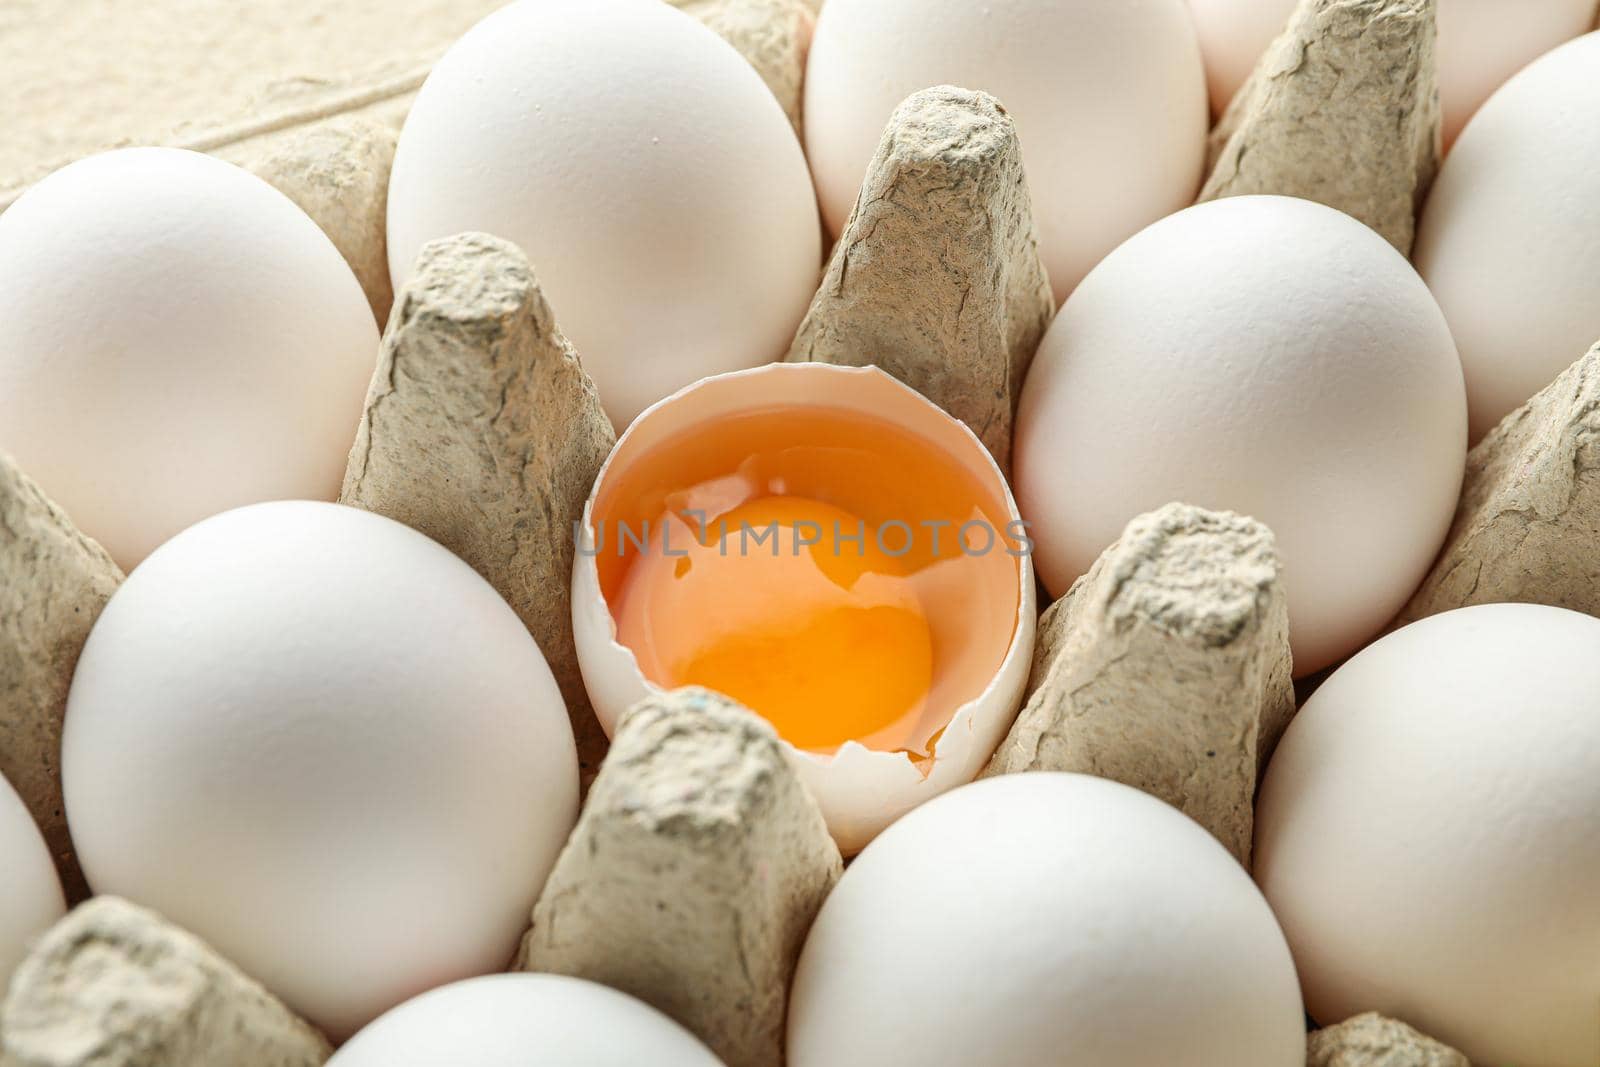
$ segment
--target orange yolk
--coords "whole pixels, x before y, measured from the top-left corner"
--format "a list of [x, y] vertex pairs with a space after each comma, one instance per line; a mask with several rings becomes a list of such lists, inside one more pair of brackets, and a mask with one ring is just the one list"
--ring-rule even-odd
[[765, 715], [783, 736], [801, 748], [828, 748], [848, 737], [898, 747], [909, 742], [904, 725], [920, 716], [932, 683], [933, 653], [929, 624], [905, 566], [878, 547], [875, 530], [866, 530], [859, 518], [825, 503], [797, 497], [765, 497], [733, 508], [715, 527], [674, 516], [631, 567], [623, 588], [618, 638], [634, 651], [646, 676], [714, 689]]
[[776, 408], [707, 421], [655, 446], [608, 478], [594, 509], [597, 563], [620, 643], [632, 650], [645, 677], [664, 688], [695, 684], [724, 693], [770, 720], [781, 735], [799, 748], [828, 752], [851, 740], [884, 750], [927, 754], [957, 708], [984, 692], [1008, 651], [1019, 605], [1020, 532], [1007, 525], [1005, 502], [956, 459], [924, 439], [877, 418], [822, 410]]

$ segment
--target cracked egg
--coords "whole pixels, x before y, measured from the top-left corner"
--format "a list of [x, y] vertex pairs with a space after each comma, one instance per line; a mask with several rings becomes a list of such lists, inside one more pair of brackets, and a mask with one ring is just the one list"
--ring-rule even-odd
[[609, 734], [624, 710], [653, 691], [695, 685], [723, 692], [769, 720], [779, 732], [843, 851], [856, 852], [899, 815], [979, 774], [1016, 715], [1029, 671], [1036, 619], [1031, 543], [1003, 475], [970, 429], [877, 368], [780, 364], [706, 379], [656, 404], [632, 424], [599, 474], [579, 529], [573, 593], [574, 631], [585, 684], [601, 724]]

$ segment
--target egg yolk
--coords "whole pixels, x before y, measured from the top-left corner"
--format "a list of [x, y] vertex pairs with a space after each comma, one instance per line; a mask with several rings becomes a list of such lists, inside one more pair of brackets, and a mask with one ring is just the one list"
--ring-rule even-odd
[[966, 466], [931, 443], [881, 419], [833, 411], [772, 409], [708, 421], [658, 445], [629, 463], [602, 489], [594, 514], [600, 583], [617, 626], [617, 640], [633, 652], [646, 679], [666, 688], [696, 685], [719, 691], [769, 719], [783, 738], [804, 749], [829, 753], [850, 740], [884, 750], [926, 755], [956, 709], [985, 690], [1009, 649], [1019, 603], [1020, 532], [1007, 526], [1005, 505]]
[[785, 738], [802, 748], [828, 748], [849, 737], [898, 747], [911, 739], [895, 726], [915, 721], [927, 699], [933, 675], [932, 635], [919, 598], [900, 561], [884, 552], [860, 518], [823, 502], [799, 497], [764, 497], [731, 509], [713, 527], [672, 516], [644, 554], [634, 561], [623, 588], [618, 639], [634, 650], [646, 676], [714, 689], [765, 715]]

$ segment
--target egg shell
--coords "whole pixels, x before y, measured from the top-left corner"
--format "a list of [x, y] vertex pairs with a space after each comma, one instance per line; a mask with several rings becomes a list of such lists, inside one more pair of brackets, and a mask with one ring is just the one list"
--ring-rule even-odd
[[1292, 723], [1269, 768], [1258, 806], [1256, 876], [1284, 926], [1298, 963], [1310, 1013], [1330, 1023], [1369, 1009], [1395, 1015], [1463, 1052], [1473, 1063], [1587, 1067], [1599, 1063], [1600, 930], [1600, 620], [1557, 607], [1499, 604], [1462, 608], [1409, 625], [1363, 650], [1322, 684]]
[[270, 499], [335, 497], [376, 359], [378, 333], [363, 290], [333, 244], [299, 208], [272, 187], [241, 169], [197, 153], [168, 149], [126, 149], [75, 162], [37, 184], [0, 217], [0, 446], [126, 570], [185, 526], [231, 507]]
[[1414, 259], [1451, 325], [1465, 369], [1473, 441], [1480, 438], [1505, 416], [1550, 382], [1600, 338], [1600, 298], [1591, 282], [1600, 270], [1600, 137], [1600, 80], [1593, 75], [1600, 58], [1600, 34], [1590, 34], [1549, 53], [1507, 83], [1478, 113], [1446, 159], [1420, 220]]
[[1271, 44], [1284, 30], [1300, 0], [1187, 0], [1191, 7], [1203, 57], [1212, 113], [1219, 117], [1249, 78], [1260, 58]]
[[282, 501], [228, 512], [185, 531], [154, 554], [114, 594], [86, 643], [70, 692], [63, 739], [64, 788], [70, 827], [91, 886], [155, 909], [205, 940], [337, 1039], [424, 988], [502, 968], [510, 961], [536, 896], [577, 816], [577, 774], [572, 735], [557, 687], [538, 649], [513, 612], [476, 573], [437, 544], [391, 520], [339, 505]]
[[65, 899], [48, 847], [37, 826], [20, 798], [4, 778], [0, 778], [0, 992], [4, 991], [13, 972], [25, 956], [33, 941], [65, 914]]
[[1193, 201], [1204, 164], [1207, 114], [1204, 74], [1194, 27], [1183, 0], [988, 0], [828, 0], [819, 18], [808, 64], [804, 112], [806, 146], [829, 231], [841, 234], [890, 115], [911, 93], [943, 83], [994, 94], [1016, 121], [1046, 265], [1058, 300], [1064, 298], [1097, 260], [1144, 225]]
[[792, 994], [788, 1036], [788, 1067], [869, 1067], [896, 1062], [941, 1067], [999, 1064], [1021, 1067], [1090, 1063], [1143, 1067], [1302, 1067], [1305, 1054], [1303, 1015], [1291, 956], [1272, 914], [1245, 872], [1209, 834], [1174, 809], [1127, 786], [1083, 775], [1040, 772], [985, 780], [939, 798], [894, 824], [858, 857], [825, 903], [804, 947]]
[[797, 132], [800, 128], [800, 116], [806, 60], [820, 0], [666, 0], [671, 4], [693, 15], [730, 43], [754, 68], [777, 100]]
[[1456, 502], [1465, 459], [1465, 406], [1460, 366], [1444, 318], [1411, 266], [1381, 237], [1344, 214], [1309, 201], [1247, 195], [1196, 206], [1155, 224], [1119, 248], [1095, 270], [1058, 314], [1037, 355], [1020, 404], [1015, 452], [1016, 492], [1037, 544], [1035, 562], [1049, 590], [1061, 595], [1134, 516], [1173, 500], [1249, 515], [1272, 529], [1283, 561], [1296, 674], [1305, 675], [1351, 653], [1392, 618], [1421, 580], [1445, 536]]
[[[1543, 53], [1591, 28], [1596, 14], [1593, 0], [1523, 0], [1511, 6], [1500, 0], [1437, 0], [1439, 78], [1445, 144], [1454, 141], [1473, 114], [1507, 79]], [[1248, 78], [1261, 55], [1284, 28], [1298, 0], [1191, 0], [1205, 61], [1213, 111], [1219, 115]]]
[[[624, 710], [661, 689], [645, 678], [632, 651], [617, 641], [617, 626], [601, 590], [596, 559], [593, 509], [596, 496], [609, 477], [683, 429], [711, 419], [776, 403], [796, 410], [811, 406], [889, 419], [945, 450], [1004, 501], [1011, 519], [1016, 520], [1015, 503], [990, 455], [967, 427], [879, 369], [808, 363], [775, 365], [709, 378], [651, 407], [629, 428], [601, 471], [585, 511], [573, 579], [573, 622], [580, 667], [597, 716], [609, 736]], [[1037, 613], [1031, 559], [1019, 557], [1019, 603], [1013, 640], [991, 683], [977, 699], [957, 709], [938, 741], [935, 756], [918, 767], [906, 755], [874, 750], [852, 740], [830, 756], [803, 751], [781, 742], [819, 806], [842, 852], [856, 852], [895, 818], [932, 797], [971, 780], [982, 770], [1015, 718], [1029, 673]]]
[[598, 984], [557, 975], [523, 974], [482, 977], [435, 989], [397, 1007], [363, 1030], [333, 1056], [327, 1067], [438, 1067], [447, 1063], [467, 1067], [527, 1067], [531, 1064], [572, 1067], [721, 1067], [720, 1062], [684, 1028], [643, 1003]]
[[400, 291], [424, 242], [475, 229], [513, 241], [527, 253], [564, 329], [579, 351], [615, 424], [622, 428], [649, 404], [702, 377], [778, 359], [786, 348], [818, 282], [821, 252], [815, 196], [797, 139], [781, 108], [753, 68], [728, 44], [688, 14], [655, 0], [522, 0], [485, 19], [443, 56], [417, 97], [401, 136], [388, 193], [388, 249], [394, 289]]

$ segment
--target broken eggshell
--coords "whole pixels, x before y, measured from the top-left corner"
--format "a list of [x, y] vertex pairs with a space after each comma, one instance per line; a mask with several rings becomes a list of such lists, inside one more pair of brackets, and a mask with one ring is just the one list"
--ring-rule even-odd
[[[703, 422], [772, 405], [853, 414], [892, 421], [944, 451], [994, 494], [1011, 522], [1021, 522], [1012, 494], [988, 452], [965, 425], [876, 367], [855, 368], [816, 364], [776, 364], [707, 378], [653, 405], [631, 425], [598, 475], [578, 530], [572, 601], [575, 639], [584, 681], [599, 721], [609, 736], [623, 711], [663, 688], [647, 680], [633, 651], [619, 642], [615, 620], [601, 588], [594, 519], [595, 501], [607, 483], [663, 443]], [[1035, 585], [1030, 557], [1017, 556], [1018, 603], [1016, 625], [1002, 661], [980, 696], [956, 708], [925, 759], [915, 760], [903, 751], [880, 751], [851, 740], [831, 754], [806, 751], [782, 741], [804, 784], [816, 799], [842, 852], [858, 851], [895, 819], [935, 796], [973, 780], [984, 767], [1015, 718], [1029, 673], [1036, 622]]]

